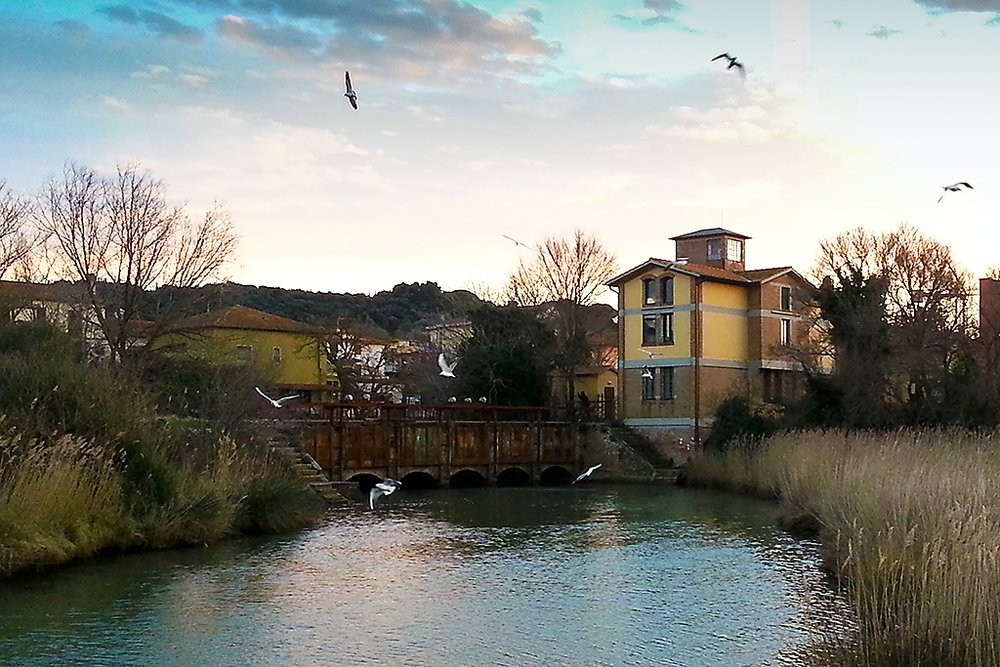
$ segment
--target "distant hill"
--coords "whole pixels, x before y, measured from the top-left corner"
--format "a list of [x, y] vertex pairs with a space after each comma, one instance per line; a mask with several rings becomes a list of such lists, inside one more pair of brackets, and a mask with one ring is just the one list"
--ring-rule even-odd
[[155, 320], [158, 312], [164, 312], [172, 301], [184, 304], [185, 316], [229, 306], [241, 305], [308, 323], [334, 325], [338, 318], [346, 318], [375, 325], [394, 337], [400, 337], [419, 332], [428, 325], [467, 317], [468, 312], [484, 302], [466, 290], [444, 291], [434, 282], [421, 283], [401, 283], [389, 290], [370, 296], [362, 294], [344, 294], [272, 287], [259, 287], [234, 283], [215, 284], [193, 290], [161, 289], [154, 294], [152, 311], [144, 315]]

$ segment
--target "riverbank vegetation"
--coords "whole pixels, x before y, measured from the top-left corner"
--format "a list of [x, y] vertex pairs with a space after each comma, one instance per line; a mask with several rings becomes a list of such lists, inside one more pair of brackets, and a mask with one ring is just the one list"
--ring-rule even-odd
[[782, 499], [784, 518], [818, 527], [828, 569], [836, 576], [857, 612], [857, 629], [851, 636], [830, 638], [823, 646], [823, 663], [842, 665], [1000, 665], [1000, 617], [996, 606], [1000, 596], [1000, 472], [1000, 435], [996, 432], [973, 433], [959, 430], [903, 430], [880, 433], [825, 431], [785, 432], [763, 440], [710, 452], [692, 462], [686, 474], [690, 483]]
[[177, 419], [153, 406], [154, 387], [141, 383], [129, 366], [90, 366], [83, 361], [77, 340], [45, 324], [22, 324], [0, 327], [0, 463], [0, 576], [59, 564], [113, 550], [146, 549], [207, 543], [240, 533], [289, 531], [310, 525], [322, 514], [325, 505], [262, 443], [235, 438], [230, 424], [210, 419]]

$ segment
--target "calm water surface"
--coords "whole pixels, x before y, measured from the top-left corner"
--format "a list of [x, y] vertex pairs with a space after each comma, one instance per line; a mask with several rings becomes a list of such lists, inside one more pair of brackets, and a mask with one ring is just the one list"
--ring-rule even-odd
[[245, 540], [208, 548], [123, 556], [77, 566], [42, 577], [0, 584], [0, 665], [312, 665], [316, 664], [505, 665], [569, 664], [760, 665], [802, 664], [801, 648], [844, 625], [845, 606], [819, 573], [817, 543], [792, 539], [774, 527], [775, 505], [737, 496], [673, 488], [592, 486], [561, 488], [484, 489], [399, 492], [371, 512], [358, 506], [332, 509], [323, 526], [291, 538]]

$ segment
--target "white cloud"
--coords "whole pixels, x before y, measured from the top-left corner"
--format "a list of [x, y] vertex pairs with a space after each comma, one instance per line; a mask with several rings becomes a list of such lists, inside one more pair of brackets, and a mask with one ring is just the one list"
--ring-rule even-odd
[[126, 101], [116, 97], [110, 96], [103, 96], [101, 100], [103, 106], [116, 111], [125, 112], [133, 110], [133, 105]]

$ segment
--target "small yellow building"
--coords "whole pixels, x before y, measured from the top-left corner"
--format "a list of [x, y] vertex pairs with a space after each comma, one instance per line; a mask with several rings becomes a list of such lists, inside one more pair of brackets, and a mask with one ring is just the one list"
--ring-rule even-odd
[[810, 324], [802, 312], [803, 296], [814, 287], [790, 266], [746, 271], [744, 259], [747, 236], [716, 227], [674, 237], [676, 260], [651, 258], [607, 282], [618, 293], [618, 414], [624, 423], [667, 445], [682, 439], [699, 445], [708, 434], [716, 407], [727, 396], [747, 392], [763, 401], [781, 402], [798, 382], [801, 366], [792, 360], [791, 352], [808, 333]]
[[304, 323], [242, 306], [232, 306], [181, 320], [173, 325], [169, 332], [157, 338], [154, 347], [205, 359], [216, 363], [252, 365], [267, 381], [270, 388], [305, 392], [311, 401], [333, 400], [338, 387], [336, 374], [326, 353], [323, 332]]

